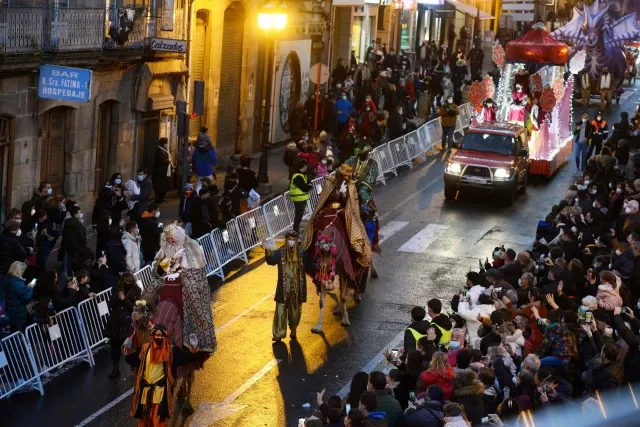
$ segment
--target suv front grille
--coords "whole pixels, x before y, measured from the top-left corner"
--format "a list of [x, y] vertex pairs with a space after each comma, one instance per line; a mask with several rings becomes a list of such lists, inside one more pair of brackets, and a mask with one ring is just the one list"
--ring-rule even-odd
[[489, 168], [479, 166], [475, 166], [471, 165], [473, 166], [468, 166], [464, 171], [463, 176], [471, 176], [480, 177], [484, 178], [489, 179], [491, 178], [491, 174]]

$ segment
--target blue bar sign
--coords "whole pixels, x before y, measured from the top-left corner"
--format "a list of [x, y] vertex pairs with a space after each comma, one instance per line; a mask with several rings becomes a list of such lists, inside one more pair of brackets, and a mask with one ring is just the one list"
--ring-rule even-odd
[[39, 88], [39, 94], [40, 98], [45, 98], [78, 102], [89, 102], [91, 97], [91, 84], [92, 70], [87, 69], [50, 65], [40, 65]]

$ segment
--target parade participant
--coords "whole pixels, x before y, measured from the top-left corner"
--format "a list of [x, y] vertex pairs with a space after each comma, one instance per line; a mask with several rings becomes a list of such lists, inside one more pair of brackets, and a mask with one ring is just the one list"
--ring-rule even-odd
[[172, 396], [174, 383], [174, 374], [177, 367], [198, 360], [199, 356], [196, 342], [188, 346], [189, 351], [184, 351], [179, 347], [171, 345], [166, 328], [159, 324], [155, 324], [151, 330], [151, 339], [148, 343], [142, 344], [137, 363], [137, 372], [132, 405], [130, 415], [138, 420], [137, 427], [166, 427], [167, 421], [172, 419], [174, 404]]
[[512, 102], [509, 108], [509, 116], [508, 121], [519, 125], [524, 126], [525, 117], [526, 115], [525, 113], [528, 97], [526, 93], [523, 89], [523, 85], [520, 83], [515, 84], [515, 90], [512, 94]]
[[440, 107], [440, 111], [442, 131], [442, 150], [448, 149], [450, 153], [454, 143], [454, 134], [457, 118], [459, 114], [458, 107], [454, 102], [453, 96], [449, 96], [447, 99], [445, 104]]
[[591, 91], [591, 78], [588, 72], [584, 71], [581, 76], [580, 80], [581, 86], [581, 90], [582, 102], [584, 106], [584, 111], [587, 111], [590, 103]]
[[531, 126], [531, 134], [529, 140], [529, 151], [537, 157], [537, 153], [539, 148], [538, 140], [538, 134], [540, 127], [540, 109], [538, 105], [538, 98], [533, 96], [531, 109], [529, 115], [529, 119]]
[[603, 72], [600, 78], [600, 111], [604, 110], [605, 100], [607, 110], [609, 110], [611, 105], [612, 97], [612, 89], [614, 86], [615, 81], [615, 77], [609, 72], [608, 67], [603, 67]]
[[496, 115], [497, 111], [497, 107], [492, 99], [488, 97], [483, 103], [482, 113], [482, 117], [484, 122], [494, 122], [497, 120]]
[[272, 339], [275, 343], [279, 343], [286, 336], [288, 324], [290, 332], [290, 339], [295, 341], [297, 328], [300, 322], [302, 311], [302, 305], [307, 300], [306, 275], [304, 269], [304, 260], [307, 254], [298, 246], [298, 233], [290, 230], [285, 236], [285, 247], [271, 251], [267, 249], [266, 261], [268, 265], [278, 265], [278, 282], [275, 294], [276, 307], [273, 320]]
[[595, 155], [599, 155], [602, 148], [602, 143], [607, 139], [609, 134], [609, 130], [607, 122], [603, 119], [602, 112], [603, 111], [599, 111], [596, 116], [595, 120], [591, 121], [591, 142], [587, 154], [587, 159], [591, 158], [591, 156], [595, 149]]
[[298, 163], [298, 168], [297, 172], [293, 174], [289, 185], [290, 195], [290, 200], [293, 202], [295, 211], [293, 226], [293, 231], [299, 234], [299, 227], [304, 215], [307, 203], [310, 197], [309, 193], [313, 187], [308, 181], [309, 180], [307, 172], [308, 166], [307, 160], [301, 159]]

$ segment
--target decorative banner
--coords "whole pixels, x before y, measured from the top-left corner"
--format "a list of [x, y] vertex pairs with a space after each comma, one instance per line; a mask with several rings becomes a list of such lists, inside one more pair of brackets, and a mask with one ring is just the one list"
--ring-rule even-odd
[[476, 107], [481, 106], [484, 99], [485, 93], [485, 88], [483, 83], [476, 81], [474, 81], [471, 86], [468, 96], [472, 106]]
[[562, 79], [557, 78], [553, 83], [552, 87], [555, 99], [556, 99], [556, 104], [560, 103], [563, 97], [565, 89]]
[[530, 91], [533, 95], [534, 94], [542, 92], [543, 87], [541, 75], [539, 73], [535, 73], [530, 79]]
[[577, 74], [581, 72], [585, 68], [586, 58], [586, 53], [584, 49], [576, 53], [572, 58], [569, 63], [569, 69], [572, 74]]
[[497, 64], [499, 68], [503, 67], [505, 63], [506, 57], [504, 49], [500, 43], [496, 43], [494, 46], [493, 53], [493, 61]]
[[553, 39], [542, 23], [538, 23], [533, 26], [531, 30], [518, 39], [508, 42], [506, 46], [506, 56], [510, 62], [525, 63], [531, 63], [555, 65], [563, 66], [568, 61], [569, 51], [569, 47], [565, 44]]
[[495, 93], [495, 86], [492, 77], [488, 75], [484, 78], [483, 82], [484, 90], [484, 99], [493, 98], [493, 97]]
[[543, 110], [543, 111], [547, 112], [551, 111], [555, 104], [556, 104], [556, 100], [553, 89], [550, 87], [545, 87], [542, 92], [540, 99], [540, 106]]

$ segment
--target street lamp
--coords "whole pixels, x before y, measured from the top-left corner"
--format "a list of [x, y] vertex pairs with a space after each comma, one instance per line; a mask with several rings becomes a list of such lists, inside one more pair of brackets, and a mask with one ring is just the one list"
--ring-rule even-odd
[[267, 82], [265, 98], [262, 103], [263, 107], [263, 120], [261, 142], [261, 152], [259, 170], [257, 178], [263, 192], [269, 192], [268, 161], [268, 154], [270, 142], [270, 122], [272, 87], [273, 85], [273, 60], [275, 45], [275, 38], [271, 37], [286, 28], [288, 15], [287, 8], [284, 3], [267, 2], [260, 10], [258, 14], [258, 27], [265, 32], [266, 38], [264, 53], [266, 57], [267, 66], [266, 70], [267, 74]]

